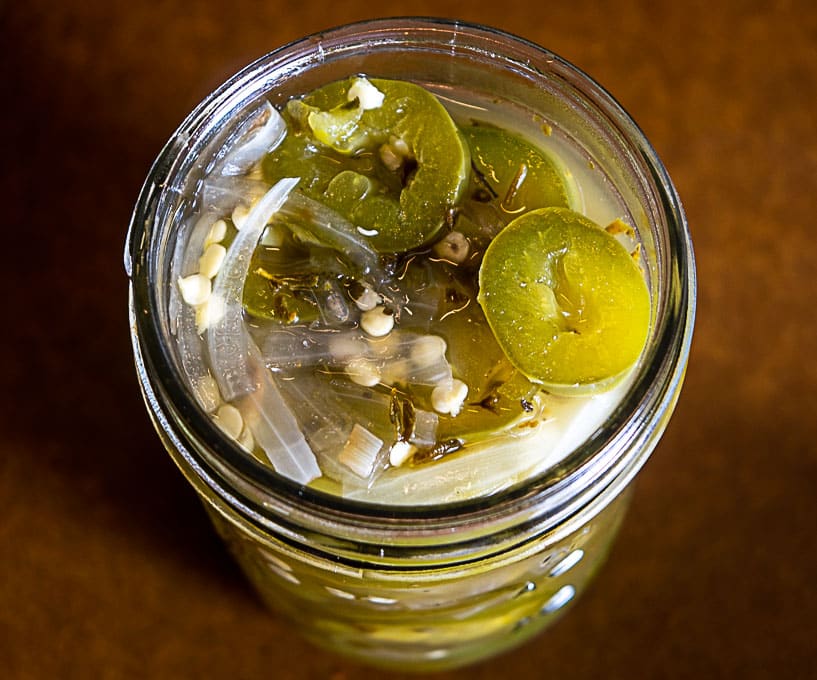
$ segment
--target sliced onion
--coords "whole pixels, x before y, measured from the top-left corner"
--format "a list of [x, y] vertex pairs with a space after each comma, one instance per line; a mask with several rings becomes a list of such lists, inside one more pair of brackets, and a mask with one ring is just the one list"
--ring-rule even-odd
[[508, 487], [523, 477], [524, 472], [536, 466], [541, 443], [537, 437], [530, 435], [522, 438], [509, 438], [482, 442], [451, 457], [412, 468], [408, 467], [393, 468], [382, 474], [376, 483], [367, 489], [350, 489], [344, 493], [351, 498], [378, 503], [398, 505], [413, 505], [452, 502], [494, 493]]
[[536, 428], [523, 434], [518, 431], [511, 431], [466, 447], [452, 457], [411, 468], [404, 467], [390, 470], [380, 476], [377, 483], [366, 489], [350, 489], [345, 493], [348, 497], [377, 503], [416, 505], [458, 501], [499, 492], [552, 467], [591, 435], [602, 423], [622, 397], [621, 388], [617, 387], [612, 390], [587, 398], [552, 398], [545, 407], [547, 419]]
[[250, 372], [249, 353], [250, 338], [244, 322], [242, 298], [244, 283], [248, 273], [252, 255], [263, 230], [269, 220], [287, 198], [299, 180], [294, 178], [284, 178], [272, 187], [256, 204], [248, 215], [243, 229], [239, 232], [229, 248], [214, 286], [213, 295], [223, 303], [224, 313], [208, 331], [208, 348], [212, 365], [223, 396], [228, 402], [255, 390], [255, 378]]
[[[171, 331], [176, 337], [183, 368], [195, 396], [201, 407], [208, 412], [213, 411], [218, 405], [217, 389], [211, 384], [213, 379], [205, 360], [203, 342], [197, 330], [195, 310], [183, 302], [178, 286], [174, 284], [170, 286], [168, 309]], [[171, 264], [170, 279], [173, 283], [181, 278], [198, 271], [198, 259], [203, 249], [203, 244], [210, 229], [217, 218], [217, 214], [207, 211], [203, 215], [192, 218], [180, 227], [177, 243]]]
[[259, 345], [263, 359], [267, 366], [273, 369], [314, 368], [321, 366], [342, 369], [349, 359], [359, 356], [366, 356], [367, 346], [364, 334], [356, 328], [337, 332], [316, 331], [305, 326], [294, 326], [282, 327], [276, 323], [260, 327], [258, 334], [260, 338]]
[[[384, 361], [383, 370], [384, 380], [418, 386], [435, 386], [450, 381], [453, 376], [451, 366], [445, 356], [445, 342], [438, 336], [401, 331], [393, 331], [389, 337], [389, 352]], [[428, 348], [429, 343], [433, 345], [433, 350]]]
[[234, 209], [238, 204], [249, 206], [252, 202], [265, 194], [269, 189], [269, 184], [260, 180], [231, 177], [220, 177], [216, 175], [207, 178], [201, 189], [201, 195], [204, 208], [213, 211], [220, 217], [229, 217]]
[[384, 442], [374, 434], [358, 423], [355, 423], [338, 457], [338, 461], [363, 480], [369, 479], [374, 471], [377, 460], [384, 447]]
[[[391, 400], [389, 395], [354, 384], [345, 379], [321, 377], [309, 369], [296, 373], [292, 380], [282, 380], [278, 384], [286, 400], [295, 413], [307, 440], [319, 461], [321, 469], [325, 475], [341, 483], [344, 489], [372, 485], [384, 470], [389, 448], [394, 439], [395, 431], [389, 415]], [[350, 439], [352, 430], [356, 424], [365, 429], [373, 436], [386, 443], [379, 448], [366, 478], [359, 476], [360, 468], [354, 471], [340, 460], [341, 446]]]
[[179, 353], [185, 373], [198, 403], [208, 413], [214, 411], [220, 403], [217, 384], [215, 383], [205, 360], [204, 342], [198, 332], [195, 309], [186, 305], [182, 305], [177, 320], [176, 336]]
[[430, 447], [434, 445], [437, 440], [437, 431], [439, 423], [439, 417], [436, 412], [419, 409], [415, 410], [415, 420], [413, 430], [409, 438], [409, 442], [414, 445], [420, 447]]
[[278, 146], [285, 137], [287, 130], [285, 121], [280, 114], [269, 102], [265, 101], [261, 106], [250, 114], [237, 130], [233, 137], [233, 141], [222, 162], [220, 169], [221, 175], [241, 175], [247, 172], [269, 152]]
[[298, 182], [298, 178], [284, 178], [272, 187], [252, 208], [242, 229], [231, 244], [216, 280], [213, 294], [223, 301], [224, 311], [221, 317], [208, 331], [207, 342], [212, 367], [222, 395], [226, 401], [237, 403], [258, 444], [262, 447], [276, 471], [300, 483], [307, 483], [321, 474], [314, 455], [306, 442], [295, 418], [284, 402], [249, 333], [243, 318], [242, 294], [253, 251], [267, 223], [284, 202]]
[[374, 283], [376, 288], [380, 288], [386, 280], [386, 276], [380, 264], [380, 257], [354, 225], [336, 212], [299, 192], [294, 192], [281, 210], [281, 217], [287, 218], [286, 224], [302, 240], [333, 249], [352, 265], [360, 274]]
[[330, 341], [333, 334], [321, 333], [302, 326], [292, 326], [284, 328], [270, 324], [271, 328], [263, 327], [259, 346], [263, 360], [268, 367], [274, 369], [289, 369], [332, 364], [332, 354], [330, 350]]
[[338, 451], [340, 444], [348, 439], [353, 424], [331, 390], [310, 371], [303, 371], [295, 379], [280, 381], [280, 388], [285, 400], [297, 415], [297, 419], [308, 443], [318, 460], [322, 473], [344, 485], [353, 477], [359, 485], [359, 479], [345, 466], [338, 462]]
[[240, 399], [236, 403], [252, 433], [256, 442], [264, 452], [276, 472], [297, 482], [305, 484], [323, 475], [315, 455], [306, 441], [296, 419], [287, 406], [269, 370], [265, 368], [257, 349], [250, 338], [249, 343], [250, 354], [248, 363], [257, 368], [258, 380], [256, 389]]

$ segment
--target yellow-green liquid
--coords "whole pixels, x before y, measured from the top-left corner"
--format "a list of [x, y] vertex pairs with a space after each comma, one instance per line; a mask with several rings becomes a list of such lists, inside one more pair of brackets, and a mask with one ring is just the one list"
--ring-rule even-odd
[[[371, 664], [421, 671], [468, 664], [518, 645], [553, 622], [579, 596], [606, 555], [626, 509], [629, 494], [600, 501], [555, 528], [495, 553], [489, 546], [454, 563], [439, 564], [420, 558], [410, 563], [391, 557], [386, 545], [381, 554], [370, 555], [373, 546], [361, 547], [358, 559], [350, 559], [347, 545], [342, 557], [322, 547], [287, 542], [258, 528], [201, 491], [213, 522], [260, 595], [273, 611], [294, 622], [305, 637], [321, 646]], [[364, 501], [430, 505], [495, 493], [548, 470], [602, 424], [625, 388], [622, 384], [591, 408], [598, 396], [553, 397], [549, 427], [543, 434], [490, 438], [481, 448], [423, 466], [387, 470], [379, 482], [350, 489], [324, 475], [312, 484], [319, 490]], [[505, 125], [528, 136], [559, 162], [566, 179], [572, 206], [600, 224], [628, 217], [623, 202], [600, 169], [570, 146], [566, 137], [541, 119], [518, 111], [509, 119], [506, 108], [488, 100], [452, 100], [448, 90], [444, 102], [457, 120], [477, 119]], [[462, 329], [447, 332], [442, 324], [439, 330], [452, 346], [461, 340]], [[484, 486], [488, 465], [501, 482]], [[487, 325], [473, 331], [474, 352], [479, 351], [477, 338]]]
[[626, 492], [589, 521], [565, 533], [557, 529], [506, 553], [446, 567], [425, 567], [421, 560], [407, 568], [384, 559], [368, 564], [352, 565], [286, 544], [212, 508], [209, 513], [218, 531], [266, 604], [284, 619], [293, 621], [300, 633], [316, 645], [370, 664], [412, 671], [437, 670], [472, 663], [517, 646], [556, 621], [579, 596], [605, 558], [626, 511], [630, 496]]
[[[448, 358], [469, 387], [469, 396], [457, 417], [440, 416], [439, 441], [460, 440], [465, 446], [437, 462], [392, 466], [376, 471], [370, 479], [358, 480], [348, 474], [341, 480], [329, 467], [311, 485], [329, 493], [377, 503], [408, 505], [443, 503], [492, 494], [546, 471], [601, 425], [626, 390], [627, 380], [590, 394], [546, 394], [514, 371], [495, 339], [475, 296], [475, 267], [441, 265], [431, 248], [419, 249], [399, 277], [407, 298], [413, 298], [412, 275], [420, 289], [428, 285], [418, 262], [435, 269], [441, 298], [457, 293], [454, 303], [443, 303], [432, 322], [422, 319], [423, 308], [409, 299], [394, 332], [429, 333], [446, 340]], [[509, 108], [490, 100], [455, 100], [448, 89], [442, 101], [463, 129], [472, 124], [505, 127], [524, 137], [551, 159], [562, 177], [570, 207], [604, 226], [617, 219], [631, 220], [626, 208], [603, 171], [570, 146], [564, 133], [540, 118], [517, 110], [509, 116]], [[339, 408], [355, 412], [370, 391], [382, 398], [370, 401], [371, 412], [359, 419], [381, 425], [377, 434], [388, 442], [391, 426], [384, 400], [390, 392], [386, 382], [367, 391], [355, 387], [337, 367], [310, 369], [284, 367], [276, 374], [283, 392], [290, 391], [290, 407], [307, 429], [331, 429], [314, 423], [327, 414], [327, 402], [312, 396], [342, 386], [337, 396]], [[267, 279], [281, 261], [309, 261], [309, 252], [300, 249], [295, 245], [259, 246], [252, 264], [244, 299], [251, 310], [275, 309]], [[320, 313], [293, 296], [276, 294], [288, 301], [294, 320], [292, 325], [273, 319], [274, 330], [296, 330], [320, 319]], [[503, 375], [509, 387], [489, 410], [484, 404], [497, 375]], [[318, 451], [319, 462], [336, 457], [343, 440], [333, 436], [332, 445], [338, 450]], [[270, 323], [250, 320], [252, 329], [261, 345]], [[529, 414], [521, 409], [519, 400], [537, 392], [539, 398]], [[287, 384], [307, 380], [312, 385], [293, 397]], [[419, 407], [431, 408], [422, 403], [430, 389], [414, 391]], [[374, 340], [362, 337], [375, 347], [388, 344], [388, 337]], [[448, 283], [438, 272], [445, 267], [454, 274]], [[299, 166], [290, 163], [285, 170], [293, 173]]]

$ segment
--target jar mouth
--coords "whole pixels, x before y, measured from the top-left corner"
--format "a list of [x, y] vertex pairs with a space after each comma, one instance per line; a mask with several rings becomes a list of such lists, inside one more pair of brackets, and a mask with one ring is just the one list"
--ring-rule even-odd
[[[690, 348], [695, 308], [695, 268], [687, 224], [679, 198], [660, 159], [633, 120], [603, 88], [567, 61], [524, 39], [491, 28], [451, 20], [402, 18], [361, 22], [318, 33], [275, 50], [242, 70], [210, 95], [184, 121], [157, 158], [142, 189], [131, 221], [124, 262], [131, 281], [131, 327], [140, 381], [156, 424], [192, 471], [220, 496], [260, 522], [271, 513], [292, 517], [308, 514], [328, 522], [356, 523], [363, 527], [413, 528], [427, 534], [480, 522], [501, 524], [521, 515], [536, 521], [566, 517], [604, 491], [623, 488], [646, 460], [662, 433], [678, 395]], [[347, 74], [366, 71], [367, 54], [409, 52], [421, 60], [432, 47], [438, 55], [447, 50], [452, 59], [472, 59], [481, 66], [493, 62], [523, 83], [551, 82], [575, 98], [566, 105], [580, 115], [591, 113], [625, 155], [628, 171], [638, 179], [645, 217], [653, 241], [652, 286], [655, 322], [627, 393], [601, 428], [549, 471], [488, 496], [435, 505], [383, 505], [336, 496], [295, 483], [249, 455], [221, 432], [190, 393], [167, 329], [167, 260], [172, 251], [172, 229], [178, 229], [186, 205], [180, 187], [192, 171], [205, 172], [203, 165], [190, 159], [217, 136], [219, 123], [244, 108], [251, 99], [264, 96], [274, 104], [283, 103], [307, 74], [343, 59], [347, 64]]]

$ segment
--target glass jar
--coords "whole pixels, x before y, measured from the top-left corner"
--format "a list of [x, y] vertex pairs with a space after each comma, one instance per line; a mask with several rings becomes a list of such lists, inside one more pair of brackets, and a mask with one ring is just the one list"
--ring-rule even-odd
[[[317, 644], [369, 663], [421, 670], [460, 666], [517, 645], [554, 621], [584, 589], [609, 548], [627, 506], [631, 483], [662, 435], [678, 397], [688, 357], [694, 316], [695, 284], [693, 253], [682, 207], [664, 167], [634, 122], [598, 84], [559, 57], [529, 42], [489, 28], [442, 20], [399, 19], [364, 22], [313, 35], [270, 53], [236, 75], [203, 101], [176, 131], [153, 165], [135, 208], [124, 260], [130, 280], [130, 319], [137, 372], [150, 415], [168, 451], [201, 498], [215, 526], [265, 601]], [[293, 96], [356, 73], [416, 81], [438, 92], [468, 91], [525, 112], [548, 125], [589, 167], [598, 168], [617, 190], [634, 221], [642, 245], [654, 310], [649, 342], [623, 400], [599, 429], [551, 470], [492, 496], [442, 505], [382, 506], [351, 501], [297, 485], [251, 457], [218, 429], [194, 397], [184, 373], [184, 356], [173, 335], [172, 260], [189, 238], [197, 188], [218, 159], [219, 150], [264, 98], [278, 108]]]

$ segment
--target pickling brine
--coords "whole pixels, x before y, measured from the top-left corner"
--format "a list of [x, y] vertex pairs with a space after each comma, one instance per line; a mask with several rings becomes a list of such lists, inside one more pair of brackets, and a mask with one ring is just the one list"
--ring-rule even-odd
[[227, 81], [195, 108], [162, 150], [144, 185], [131, 221], [125, 260], [135, 363], [146, 405], [165, 447], [204, 504], [216, 528], [266, 603], [307, 639], [363, 662], [419, 671], [460, 666], [512, 648], [551, 624], [581, 595], [609, 549], [627, 507], [631, 482], [656, 447], [678, 399], [689, 352], [695, 308], [694, 261], [683, 209], [664, 167], [634, 122], [599, 85], [553, 53], [500, 31], [456, 21], [404, 18], [368, 21], [309, 36], [268, 54]]
[[451, 89], [356, 75], [290, 99], [279, 111], [266, 102], [245, 118], [198, 186], [197, 207], [172, 265], [171, 321], [187, 378], [198, 402], [226, 434], [257, 459], [292, 480], [338, 496], [390, 505], [447, 503], [497, 493], [552, 468], [601, 426], [622, 398], [650, 331], [651, 303], [639, 241], [626, 205], [605, 173], [577, 151], [552, 122], [512, 106]]

